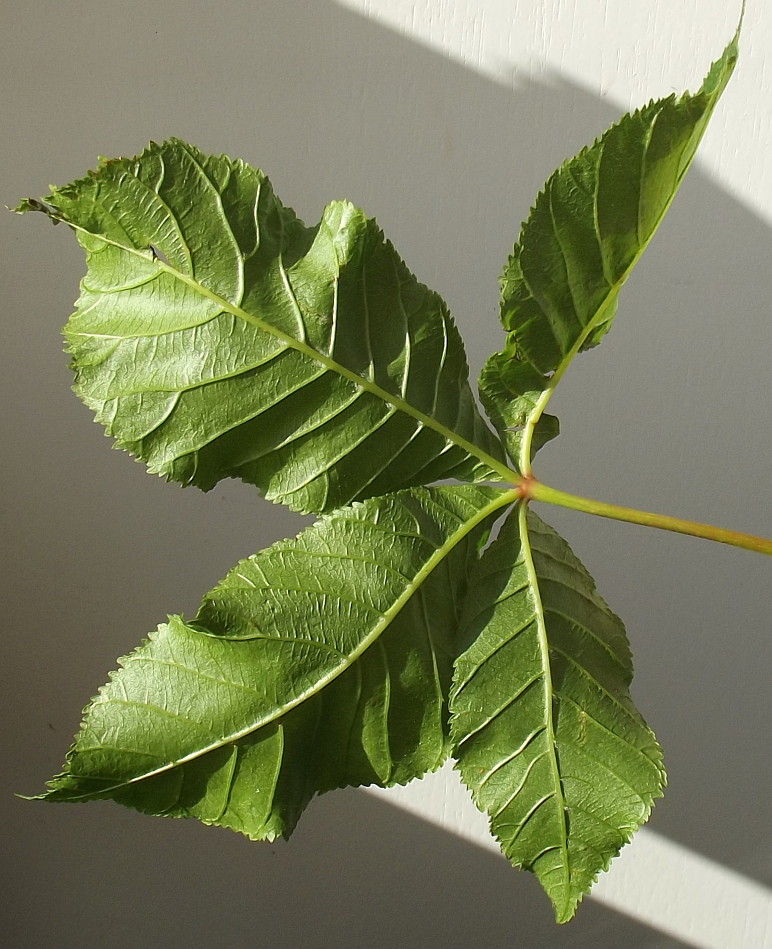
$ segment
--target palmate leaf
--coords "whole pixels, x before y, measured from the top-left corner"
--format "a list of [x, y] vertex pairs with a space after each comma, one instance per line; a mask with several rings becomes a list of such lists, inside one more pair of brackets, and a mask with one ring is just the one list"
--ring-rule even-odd
[[65, 769], [42, 797], [58, 802], [108, 798], [152, 814], [196, 817], [206, 823], [227, 826], [258, 840], [290, 833], [308, 800], [316, 793], [347, 785], [404, 783], [438, 767], [448, 754], [447, 697], [455, 654], [459, 610], [471, 561], [477, 560], [477, 540], [486, 523], [513, 495], [497, 488], [466, 486], [413, 489], [332, 512], [293, 540], [279, 543], [239, 564], [206, 598], [194, 622], [173, 617], [127, 658], [88, 707]]
[[206, 155], [179, 140], [152, 145], [136, 159], [104, 160], [95, 173], [49, 194], [44, 203], [27, 199], [17, 211], [40, 210], [72, 226], [87, 253], [88, 268], [76, 310], [64, 331], [76, 376], [75, 389], [117, 443], [169, 479], [207, 489], [224, 477], [237, 477], [258, 486], [267, 497], [304, 512], [324, 512], [351, 501], [453, 476], [472, 481], [489, 478], [504, 452], [474, 406], [463, 345], [443, 301], [414, 278], [373, 221], [348, 202], [329, 203], [318, 226], [309, 229], [277, 199], [266, 176], [242, 162]]
[[567, 162], [551, 176], [538, 197], [504, 271], [501, 282], [501, 320], [508, 335], [504, 350], [491, 356], [481, 374], [481, 392], [486, 409], [504, 437], [508, 450], [521, 471], [529, 472], [532, 452], [557, 433], [556, 420], [542, 415], [546, 403], [576, 353], [597, 345], [610, 328], [616, 311], [619, 292], [664, 217], [693, 158], [713, 110], [732, 73], [737, 57], [737, 35], [713, 67], [698, 93], [663, 99], [623, 118], [592, 145]]
[[654, 798], [661, 796], [665, 778], [659, 745], [630, 700], [628, 689], [633, 674], [625, 627], [598, 595], [593, 581], [563, 539], [521, 503], [510, 515], [499, 536], [471, 572], [461, 637], [471, 644], [458, 659], [451, 696], [452, 732], [457, 765], [479, 808], [491, 816], [491, 829], [511, 863], [536, 873], [553, 903], [558, 922], [568, 921], [597, 876], [648, 817]]
[[[76, 311], [65, 330], [79, 394], [117, 442], [160, 475], [208, 490], [224, 477], [239, 477], [293, 509], [328, 514], [313, 527], [242, 562], [205, 599], [195, 621], [172, 617], [126, 658], [88, 707], [63, 771], [40, 797], [54, 802], [110, 799], [151, 814], [197, 818], [262, 840], [290, 834], [312, 795], [345, 785], [404, 783], [439, 766], [452, 748], [459, 770], [511, 862], [537, 874], [562, 921], [569, 919], [594, 880], [647, 817], [664, 784], [660, 748], [628, 695], [633, 671], [625, 631], [565, 542], [528, 510], [531, 455], [559, 429], [543, 409], [575, 354], [600, 342], [612, 323], [620, 290], [670, 205], [737, 58], [737, 37], [696, 94], [654, 102], [623, 120], [553, 175], [538, 198], [503, 275], [501, 313], [508, 340], [482, 371], [482, 396], [501, 438], [491, 432], [474, 405], [462, 345], [444, 303], [410, 273], [372, 220], [348, 202], [332, 202], [311, 229], [278, 201], [265, 175], [240, 161], [206, 155], [177, 139], [151, 146], [138, 158], [107, 160], [83, 179], [19, 206], [71, 226], [86, 251], [88, 267]], [[417, 486], [448, 477], [471, 481], [502, 478], [518, 488]], [[495, 514], [516, 504], [498, 539], [480, 556]], [[504, 461], [504, 445], [525, 477], [520, 480]]]

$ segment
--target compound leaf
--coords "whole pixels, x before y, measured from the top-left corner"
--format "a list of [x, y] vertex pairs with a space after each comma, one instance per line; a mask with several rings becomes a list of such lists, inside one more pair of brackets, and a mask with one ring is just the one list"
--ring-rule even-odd
[[631, 658], [624, 627], [596, 592], [594, 582], [562, 538], [522, 504], [509, 517], [500, 535], [472, 570], [461, 638], [470, 644], [457, 661], [450, 703], [456, 764], [478, 807], [490, 815], [491, 829], [511, 863], [535, 873], [552, 900], [558, 922], [568, 921], [596, 878], [649, 815], [654, 798], [661, 796], [665, 780], [659, 745], [630, 700]]
[[468, 480], [489, 479], [504, 453], [475, 407], [462, 342], [443, 301], [414, 278], [375, 223], [347, 201], [328, 204], [317, 227], [309, 228], [279, 202], [263, 173], [240, 161], [206, 155], [177, 139], [151, 146], [136, 159], [104, 160], [96, 171], [38, 201], [26, 199], [17, 211], [40, 210], [72, 226], [86, 251], [88, 267], [75, 313], [64, 329], [79, 394], [120, 447], [146, 462], [151, 472], [208, 490], [224, 477], [237, 477], [258, 486], [268, 497], [300, 511], [324, 512], [351, 501], [453, 476]]
[[711, 114], [732, 73], [737, 57], [737, 35], [710, 71], [699, 92], [655, 101], [623, 119], [553, 174], [539, 194], [501, 278], [501, 321], [508, 335], [504, 350], [491, 356], [481, 374], [481, 392], [486, 409], [503, 436], [511, 456], [522, 472], [529, 472], [532, 452], [558, 432], [553, 419], [546, 427], [538, 425], [546, 403], [575, 355], [599, 343], [612, 324], [620, 291], [666, 213], [692, 161]]
[[468, 485], [408, 490], [331, 513], [290, 541], [280, 542], [241, 563], [206, 597], [193, 623], [174, 616], [127, 658], [90, 704], [63, 773], [53, 780], [43, 797], [58, 802], [108, 798], [152, 814], [193, 817], [237, 830], [255, 839], [289, 835], [308, 800], [316, 793], [347, 785], [404, 783], [441, 765], [448, 752], [447, 697], [456, 649], [457, 622], [470, 562], [477, 559], [477, 540], [491, 514], [512, 500], [512, 492]]

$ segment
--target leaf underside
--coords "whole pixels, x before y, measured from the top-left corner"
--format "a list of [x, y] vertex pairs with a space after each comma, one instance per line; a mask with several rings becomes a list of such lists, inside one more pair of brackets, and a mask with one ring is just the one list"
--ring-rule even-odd
[[89, 706], [64, 768], [41, 797], [55, 802], [109, 798], [150, 814], [197, 818], [262, 840], [290, 834], [312, 795], [343, 786], [402, 784], [440, 766], [451, 750], [462, 776], [510, 862], [535, 873], [553, 902], [558, 922], [569, 920], [595, 879], [648, 816], [665, 783], [660, 748], [629, 697], [632, 668], [627, 635], [564, 540], [519, 502], [495, 542], [481, 554], [493, 519], [518, 493], [479, 485], [421, 488], [437, 479], [510, 480], [503, 448], [526, 475], [534, 452], [558, 432], [558, 421], [543, 410], [574, 355], [599, 343], [614, 319], [619, 291], [662, 220], [686, 171], [738, 55], [736, 37], [696, 94], [660, 100], [627, 117], [552, 175], [536, 201], [502, 277], [501, 318], [508, 340], [483, 368], [480, 394], [499, 435], [493, 434], [475, 407], [462, 344], [444, 302], [411, 274], [372, 220], [348, 202], [332, 202], [312, 229], [279, 202], [263, 173], [230, 158], [207, 156], [179, 139], [152, 145], [138, 158], [107, 160], [83, 179], [19, 206], [70, 224], [86, 251], [88, 270], [65, 334], [76, 375], [75, 389], [118, 444], [170, 480], [209, 489], [224, 477], [239, 477], [294, 510], [325, 514], [313, 527], [240, 563], [205, 599], [195, 621], [172, 617], [122, 663]]
[[[657, 101], [624, 118], [552, 175], [537, 198], [501, 277], [501, 319], [508, 336], [504, 350], [489, 357], [480, 379], [482, 401], [504, 439], [513, 460], [523, 472], [528, 469], [532, 453], [558, 432], [554, 419], [542, 419], [543, 406], [575, 355], [598, 344], [612, 326], [619, 292], [664, 217], [690, 165], [713, 110], [736, 65], [737, 36], [712, 68], [699, 92]], [[534, 437], [522, 438], [522, 429], [539, 425]]]
[[331, 202], [316, 227], [308, 228], [279, 201], [265, 175], [241, 161], [207, 155], [178, 139], [152, 145], [138, 158], [106, 160], [85, 178], [51, 192], [45, 204], [27, 199], [17, 210], [41, 210], [74, 227], [89, 262], [76, 310], [64, 330], [76, 377], [75, 390], [118, 444], [168, 479], [208, 489], [227, 476], [257, 485], [267, 497], [303, 512], [323, 512], [359, 499], [453, 476], [466, 480], [491, 478], [490, 461], [503, 459], [503, 451], [475, 407], [462, 343], [443, 300], [415, 279], [373, 221], [348, 202]]
[[498, 489], [466, 486], [411, 490], [365, 502], [328, 515], [293, 540], [281, 542], [242, 562], [206, 597], [193, 623], [174, 616], [127, 658], [90, 704], [62, 775], [54, 779], [44, 797], [55, 802], [108, 798], [151, 814], [191, 817], [231, 828], [257, 839], [289, 834], [311, 796], [340, 786], [404, 783], [440, 766], [448, 754], [446, 703], [456, 648], [456, 631], [470, 560], [477, 557], [476, 541], [483, 524], [509, 495]]
[[472, 571], [462, 624], [462, 640], [472, 643], [458, 659], [451, 697], [452, 731], [456, 764], [478, 807], [490, 815], [492, 831], [511, 863], [535, 873], [553, 902], [558, 922], [568, 921], [597, 876], [648, 817], [654, 798], [661, 796], [665, 778], [658, 744], [629, 698], [632, 664], [624, 626], [597, 594], [593, 580], [560, 536], [520, 504], [510, 515], [499, 536]]

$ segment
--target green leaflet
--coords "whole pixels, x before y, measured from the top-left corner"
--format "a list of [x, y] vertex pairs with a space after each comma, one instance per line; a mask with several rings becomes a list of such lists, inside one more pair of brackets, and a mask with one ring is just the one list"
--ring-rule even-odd
[[734, 69], [737, 53], [737, 35], [714, 65], [699, 92], [657, 101], [624, 118], [550, 177], [535, 203], [501, 278], [501, 320], [508, 335], [504, 350], [489, 357], [480, 379], [482, 399], [521, 472], [529, 473], [532, 452], [557, 432], [553, 422], [534, 435], [544, 408], [575, 354], [596, 345], [609, 330], [616, 311], [618, 294], [664, 216], [692, 160], [714, 108]]
[[453, 476], [472, 481], [506, 473], [502, 449], [478, 413], [467, 379], [468, 371], [462, 343], [443, 301], [414, 278], [372, 220], [346, 201], [329, 204], [318, 226], [309, 229], [278, 201], [265, 175], [240, 161], [207, 156], [179, 140], [151, 145], [139, 158], [107, 160], [85, 178], [51, 192], [45, 204], [27, 199], [17, 211], [40, 210], [74, 227], [89, 264], [77, 307], [65, 330], [79, 395], [119, 444], [168, 479], [209, 489], [223, 477], [237, 477], [258, 486], [268, 497], [300, 511], [324, 512], [351, 501]]
[[289, 834], [312, 794], [347, 785], [404, 783], [441, 765], [448, 752], [446, 699], [455, 655], [458, 618], [470, 563], [477, 558], [477, 538], [492, 513], [513, 500], [513, 492], [471, 485], [406, 491], [335, 511], [290, 541], [281, 542], [240, 563], [205, 599], [193, 623], [173, 617], [127, 658], [90, 704], [63, 773], [42, 797], [56, 802], [108, 798], [152, 814], [195, 817], [260, 839]]
[[500, 534], [471, 573], [461, 636], [470, 645], [457, 661], [451, 697], [452, 734], [457, 765], [479, 808], [491, 816], [491, 828], [509, 861], [536, 874], [553, 902], [558, 922], [568, 921], [596, 878], [649, 815], [654, 799], [661, 796], [665, 780], [659, 745], [630, 700], [631, 656], [623, 625], [596, 592], [594, 582], [562, 538], [521, 504], [511, 514]]

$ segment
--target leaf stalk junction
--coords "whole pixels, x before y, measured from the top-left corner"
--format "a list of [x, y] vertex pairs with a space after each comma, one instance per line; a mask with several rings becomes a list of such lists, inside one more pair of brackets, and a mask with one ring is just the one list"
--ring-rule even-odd
[[693, 536], [772, 556], [772, 540], [757, 536], [671, 516], [618, 505], [579, 496], [550, 487], [530, 475], [519, 479], [517, 485], [519, 496], [524, 502], [535, 500], [602, 517]]

